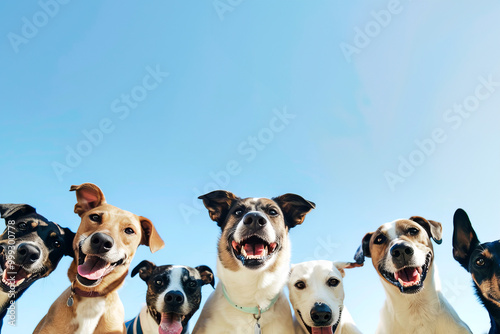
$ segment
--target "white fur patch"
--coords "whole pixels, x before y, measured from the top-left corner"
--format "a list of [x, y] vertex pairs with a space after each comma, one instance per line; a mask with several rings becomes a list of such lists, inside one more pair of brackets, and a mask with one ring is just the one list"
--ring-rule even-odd
[[105, 311], [105, 297], [95, 297], [89, 298], [83, 297], [81, 301], [78, 302], [76, 311], [77, 317], [72, 321], [79, 326], [74, 334], [90, 334], [94, 332], [100, 319], [103, 315]]
[[157, 310], [162, 310], [165, 303], [164, 299], [166, 294], [171, 291], [178, 291], [182, 293], [184, 297], [184, 302], [180, 310], [184, 313], [188, 313], [188, 301], [183, 288], [182, 281], [183, 269], [186, 267], [180, 266], [173, 266], [170, 272], [169, 279], [169, 284], [166, 290], [161, 293], [157, 298], [155, 306]]

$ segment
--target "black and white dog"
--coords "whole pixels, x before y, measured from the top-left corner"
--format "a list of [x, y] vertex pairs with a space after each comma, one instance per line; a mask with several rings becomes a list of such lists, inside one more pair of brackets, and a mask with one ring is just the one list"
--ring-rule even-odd
[[[5, 218], [6, 228], [0, 236], [0, 273], [1, 277], [0, 288], [0, 319], [4, 317], [9, 306], [16, 300], [37, 280], [47, 276], [56, 269], [59, 262], [64, 255], [73, 256], [72, 245], [74, 233], [67, 228], [62, 228], [57, 224], [36, 213], [35, 207], [24, 204], [0, 204], [0, 210], [1, 218]], [[0, 328], [3, 324], [0, 320]]]
[[483, 243], [480, 242], [473, 228], [466, 212], [461, 209], [457, 209], [454, 215], [453, 250], [453, 257], [471, 274], [477, 295], [489, 313], [491, 325], [489, 334], [500, 334], [500, 240]]
[[214, 288], [214, 276], [212, 270], [207, 266], [202, 265], [195, 268], [184, 266], [169, 265], [157, 266], [154, 263], [144, 260], [132, 270], [132, 277], [139, 273], [140, 278], [146, 282], [148, 286], [147, 294], [146, 298], [147, 304], [141, 311], [139, 315], [126, 323], [127, 334], [184, 334], [188, 333], [188, 323], [192, 316], [199, 308], [202, 296], [201, 289], [203, 285], [210, 284]]
[[222, 229], [218, 244], [217, 273], [220, 280], [215, 291], [211, 295], [205, 304], [192, 334], [253, 333], [293, 333], [293, 321], [289, 303], [283, 291], [284, 286], [287, 282], [290, 265], [291, 247], [288, 234], [289, 229], [303, 223], [306, 214], [316, 205], [296, 194], [285, 194], [272, 199], [262, 198], [239, 198], [230, 192], [219, 190], [200, 196], [209, 212], [211, 218]]

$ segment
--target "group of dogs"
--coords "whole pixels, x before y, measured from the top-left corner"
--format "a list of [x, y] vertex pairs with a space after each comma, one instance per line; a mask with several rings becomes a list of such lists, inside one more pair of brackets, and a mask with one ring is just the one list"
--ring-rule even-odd
[[[69, 189], [76, 192], [77, 201], [74, 210], [82, 219], [76, 234], [39, 215], [33, 207], [25, 204], [0, 204], [0, 212], [6, 223], [6, 228], [0, 239], [1, 289], [0, 293], [1, 317], [5, 316], [9, 305], [23, 294], [33, 282], [50, 274], [64, 255], [74, 258], [67, 273], [71, 285], [56, 299], [33, 333], [134, 333], [187, 334], [189, 320], [200, 307], [202, 286], [208, 284], [216, 288], [206, 302], [193, 330], [193, 334], [246, 333], [349, 334], [360, 333], [344, 304], [343, 280], [346, 269], [362, 266], [366, 257], [370, 258], [380, 278], [387, 297], [381, 312], [377, 333], [470, 333], [470, 329], [459, 317], [437, 288], [434, 265], [433, 241], [440, 245], [442, 238], [441, 223], [416, 216], [387, 223], [364, 236], [353, 262], [309, 261], [290, 266], [291, 249], [288, 233], [290, 229], [302, 224], [307, 213], [315, 208], [315, 204], [296, 194], [287, 194], [272, 198], [240, 198], [228, 191], [214, 191], [199, 197], [221, 230], [217, 248], [217, 286], [212, 269], [203, 265], [194, 268], [176, 265], [157, 265], [145, 260], [132, 269], [131, 276], [138, 276], [147, 283], [146, 304], [137, 317], [125, 323], [123, 306], [117, 293], [128, 275], [130, 264], [139, 245], [147, 245], [153, 253], [163, 247], [164, 243], [150, 220], [108, 204], [102, 191], [95, 184], [85, 183]], [[500, 333], [500, 241], [480, 243], [465, 211], [458, 209], [454, 214], [453, 256], [471, 275], [478, 296], [489, 314], [491, 322], [490, 333]], [[289, 301], [284, 292], [284, 285], [288, 285]]]

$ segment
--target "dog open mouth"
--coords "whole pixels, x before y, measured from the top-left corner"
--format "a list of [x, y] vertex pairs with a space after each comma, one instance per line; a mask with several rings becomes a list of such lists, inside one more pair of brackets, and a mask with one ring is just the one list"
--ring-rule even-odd
[[1, 276], [1, 287], [4, 292], [17, 292], [22, 290], [26, 288], [35, 281], [41, 277], [42, 272], [38, 271], [36, 272], [30, 272], [21, 265], [16, 264], [9, 261], [6, 261], [3, 252], [0, 256]]
[[264, 264], [267, 260], [271, 258], [274, 253], [278, 248], [278, 244], [275, 242], [270, 243], [263, 239], [258, 236], [254, 236], [244, 239], [239, 243], [233, 240], [231, 243], [235, 256], [241, 261], [244, 266], [251, 267], [256, 267]]
[[382, 276], [389, 282], [399, 288], [402, 293], [410, 294], [420, 292], [423, 287], [424, 281], [427, 275], [429, 269], [429, 265], [432, 257], [432, 253], [428, 253], [426, 258], [425, 263], [422, 267], [405, 267], [393, 273], [380, 269]]
[[343, 309], [342, 307], [339, 307], [339, 315], [338, 319], [336, 323], [332, 325], [321, 327], [312, 327], [307, 325], [303, 319], [302, 316], [301, 312], [298, 310], [296, 310], [296, 313], [298, 313], [301, 320], [307, 329], [309, 334], [334, 334], [336, 331], [340, 323]]
[[185, 316], [175, 313], [161, 313], [161, 321], [159, 325], [159, 334], [180, 334], [183, 329], [183, 323], [182, 323], [185, 318]]
[[112, 272], [115, 267], [123, 263], [124, 259], [120, 259], [120, 260], [113, 263], [108, 262], [98, 255], [92, 254], [85, 255], [82, 250], [80, 245], [79, 252], [77, 274], [78, 281], [82, 284], [86, 286], [94, 286], [100, 283], [103, 278], [111, 272]]

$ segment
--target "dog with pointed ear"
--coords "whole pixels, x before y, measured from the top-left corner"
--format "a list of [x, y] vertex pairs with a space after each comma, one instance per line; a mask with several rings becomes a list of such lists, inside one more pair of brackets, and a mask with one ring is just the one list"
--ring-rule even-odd
[[470, 273], [473, 281], [476, 294], [488, 312], [491, 325], [489, 333], [500, 333], [500, 240], [482, 243], [479, 240], [467, 214], [463, 209], [457, 209], [454, 215], [453, 221], [454, 225], [453, 238], [453, 256], [457, 262]]
[[[122, 286], [127, 275], [129, 267], [139, 245], [148, 245], [152, 253], [164, 247], [164, 243], [150, 220], [107, 203], [105, 196], [99, 187], [90, 183], [85, 183], [77, 186], [71, 186], [70, 190], [76, 193], [77, 202], [74, 207], [74, 212], [80, 216], [81, 222], [73, 242], [74, 259], [68, 271], [71, 287], [66, 290], [52, 306], [47, 314], [35, 329], [35, 333], [73, 333], [79, 331], [84, 325], [90, 332], [119, 332], [124, 330], [124, 315], [123, 306], [119, 298], [117, 290]], [[95, 310], [91, 313], [83, 309], [91, 307]], [[69, 320], [64, 322], [56, 321], [61, 317]]]
[[[207, 209], [211, 220], [215, 221], [222, 231], [218, 242], [217, 271], [220, 280], [215, 291], [205, 305], [194, 331], [199, 334], [220, 332], [221, 328], [233, 333], [242, 332], [249, 322], [249, 315], [237, 309], [233, 305], [242, 305], [264, 309], [271, 308], [263, 314], [259, 322], [262, 332], [293, 333], [293, 322], [288, 302], [283, 292], [283, 288], [287, 281], [291, 254], [289, 230], [303, 223], [306, 215], [315, 208], [315, 204], [298, 195], [289, 193], [272, 198], [241, 198], [226, 190], [217, 190], [199, 197]], [[224, 316], [214, 314], [213, 309], [219, 310]]]
[[0, 330], [2, 325], [1, 319], [4, 317], [11, 302], [17, 300], [35, 281], [48, 276], [55, 270], [63, 256], [74, 256], [72, 249], [74, 234], [70, 229], [62, 227], [37, 213], [35, 208], [26, 204], [0, 204], [0, 216], [5, 220], [6, 228], [0, 236], [0, 300], [4, 301], [0, 307]]
[[135, 267], [132, 272], [132, 277], [138, 274], [143, 281], [145, 281], [148, 287], [146, 297], [146, 306], [144, 306], [139, 315], [125, 324], [128, 331], [147, 334], [166, 333], [187, 333], [189, 320], [199, 308], [202, 296], [202, 286], [209, 284], [214, 288], [214, 275], [211, 269], [207, 266], [201, 265], [194, 268], [186, 266], [170, 265], [157, 266], [153, 263], [145, 260]]
[[[437, 245], [442, 243], [442, 226], [439, 222], [418, 216], [413, 216], [408, 219], [400, 219], [382, 225], [374, 232], [368, 233], [363, 237], [362, 242], [354, 257], [357, 264], [363, 264], [365, 257], [370, 257], [385, 290], [387, 299], [382, 309], [377, 333], [421, 332], [436, 333], [435, 328], [442, 328], [451, 333], [470, 333], [469, 328], [458, 316], [454, 310], [437, 289], [434, 277], [434, 253], [432, 239]], [[412, 321], [415, 319], [428, 319], [426, 323]], [[426, 307], [416, 307], [416, 305], [426, 305]], [[398, 312], [394, 313], [395, 308]]]

